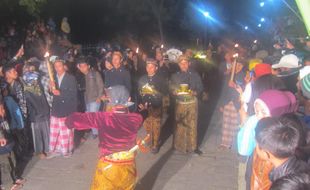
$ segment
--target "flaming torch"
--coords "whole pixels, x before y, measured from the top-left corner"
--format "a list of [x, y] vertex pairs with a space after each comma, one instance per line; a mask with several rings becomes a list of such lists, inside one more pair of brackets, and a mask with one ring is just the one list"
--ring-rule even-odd
[[234, 60], [232, 68], [231, 76], [230, 81], [233, 81], [234, 79], [235, 72], [236, 70], [237, 60], [239, 56], [238, 52], [237, 54], [236, 52], [233, 56]]
[[[46, 61], [48, 72], [48, 76], [49, 74], [50, 81], [54, 83], [55, 82], [53, 69], [51, 64], [49, 60], [50, 56], [49, 52], [46, 52], [44, 56]], [[53, 90], [55, 90], [55, 86], [53, 86]]]

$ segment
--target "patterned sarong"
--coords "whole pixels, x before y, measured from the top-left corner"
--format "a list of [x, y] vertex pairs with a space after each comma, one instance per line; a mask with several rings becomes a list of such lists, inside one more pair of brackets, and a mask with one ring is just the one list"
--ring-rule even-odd
[[144, 122], [143, 126], [144, 126], [147, 132], [147, 133], [151, 135], [151, 144], [152, 148], [158, 148], [159, 144], [160, 135], [161, 131], [161, 123], [162, 109], [160, 108], [149, 108], [148, 113], [148, 115]]
[[175, 116], [176, 124], [174, 134], [174, 148], [179, 151], [185, 153], [190, 153], [196, 150], [197, 148], [197, 126], [198, 112], [198, 108], [197, 99], [196, 98], [191, 102], [183, 102], [177, 101], [176, 104]]
[[91, 190], [134, 190], [136, 183], [136, 167], [134, 157], [128, 158], [116, 159], [109, 156], [108, 156], [101, 158], [98, 162], [93, 180], [91, 187]]
[[65, 124], [66, 117], [60, 118], [55, 117], [51, 116], [50, 125], [50, 136], [49, 149], [51, 153], [55, 152], [60, 153], [64, 155], [72, 153], [73, 147], [73, 137], [74, 137], [72, 129], [68, 129], [66, 125]]
[[235, 107], [232, 101], [225, 105], [224, 107], [223, 114], [222, 133], [222, 141], [221, 145], [227, 147], [227, 148], [231, 148], [233, 144], [235, 138], [237, 134], [239, 122], [238, 114], [239, 114], [238, 110]]

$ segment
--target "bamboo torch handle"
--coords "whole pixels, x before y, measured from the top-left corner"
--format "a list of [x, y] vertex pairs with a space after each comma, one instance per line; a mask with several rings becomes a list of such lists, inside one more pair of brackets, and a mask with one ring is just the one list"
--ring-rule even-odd
[[53, 71], [51, 65], [49, 61], [47, 59], [47, 65], [49, 77], [52, 82], [55, 82]]
[[234, 77], [236, 69], [237, 62], [238, 54], [234, 54], [233, 58], [234, 56], [234, 60], [232, 68], [231, 76], [230, 81], [233, 81], [234, 79]]
[[[53, 69], [49, 60], [49, 54], [47, 51], [45, 55], [47, 67], [49, 77], [51, 82], [55, 82]], [[55, 89], [55, 87], [52, 88]]]

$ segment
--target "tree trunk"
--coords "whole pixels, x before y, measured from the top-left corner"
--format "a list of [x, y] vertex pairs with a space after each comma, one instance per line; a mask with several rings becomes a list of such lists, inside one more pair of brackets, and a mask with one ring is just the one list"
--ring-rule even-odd
[[158, 18], [157, 16], [157, 19], [159, 31], [160, 36], [161, 44], [164, 44], [164, 38], [163, 29], [162, 22], [160, 14]]
[[161, 0], [160, 3], [158, 11], [158, 19], [157, 17], [158, 21], [158, 25], [160, 34], [161, 44], [164, 44], [164, 40], [163, 27], [161, 14], [163, 6], [163, 4], [164, 0]]
[[159, 5], [157, 5], [157, 1], [155, 0], [148, 0], [149, 3], [155, 16], [157, 20], [158, 27], [160, 36], [161, 44], [164, 44], [164, 37], [163, 26], [161, 17], [161, 13], [163, 6], [163, 4], [164, 0], [160, 0]]

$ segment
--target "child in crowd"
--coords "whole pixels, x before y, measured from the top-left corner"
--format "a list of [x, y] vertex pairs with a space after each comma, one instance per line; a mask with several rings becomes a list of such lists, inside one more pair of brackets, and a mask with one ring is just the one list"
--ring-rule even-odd
[[310, 173], [308, 172], [304, 172], [306, 173], [295, 174], [291, 174], [281, 178], [275, 181], [272, 185], [270, 189], [271, 190], [309, 190], [310, 188]]
[[295, 152], [300, 143], [301, 139], [301, 135], [298, 128], [300, 128], [296, 122], [286, 117], [282, 117], [278, 118], [265, 118], [260, 120], [256, 128], [256, 138], [257, 144], [256, 149], [258, 156], [262, 159], [267, 161], [271, 163], [273, 167], [269, 175], [270, 180], [272, 183], [281, 178], [290, 174], [297, 174], [303, 172], [309, 171], [309, 166], [304, 162], [300, 160], [295, 157]]
[[258, 157], [256, 151], [254, 151], [256, 145], [255, 138], [255, 129], [259, 120], [268, 117], [279, 117], [282, 115], [295, 112], [298, 105], [295, 97], [292, 93], [287, 91], [271, 90], [266, 90], [255, 100], [254, 105], [255, 115], [250, 116], [242, 126], [242, 127], [238, 134], [238, 150], [239, 154], [245, 156], [249, 156], [247, 163], [246, 180], [248, 188], [249, 190], [251, 185], [252, 189], [256, 183], [256, 186], [264, 187], [260, 189], [269, 189], [271, 183], [268, 179], [268, 175], [273, 166], [270, 163], [263, 160]]

